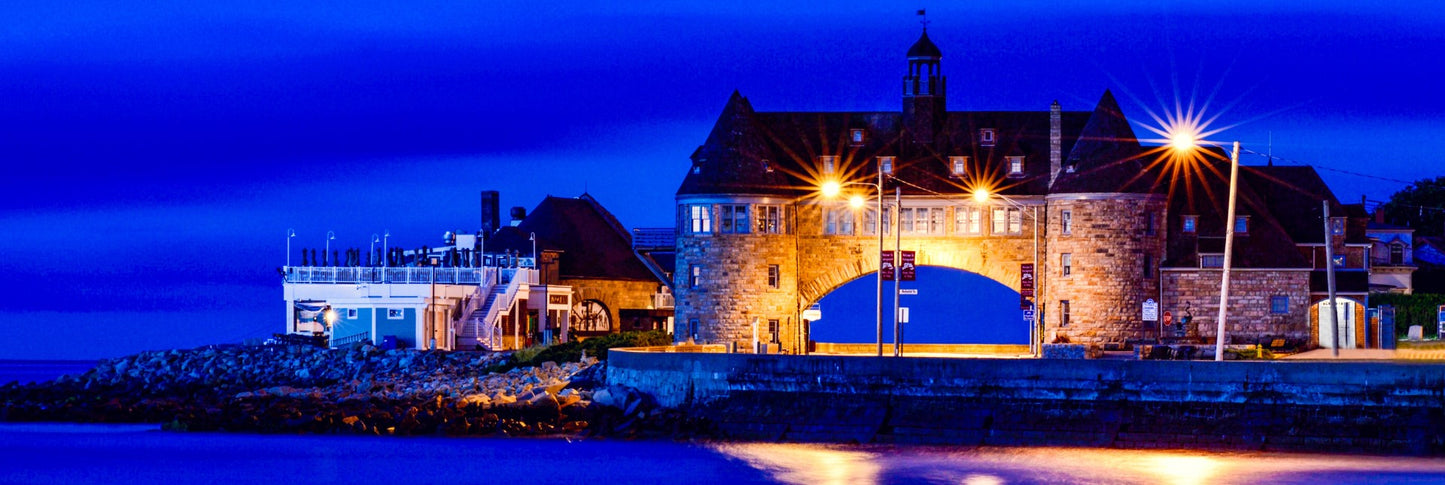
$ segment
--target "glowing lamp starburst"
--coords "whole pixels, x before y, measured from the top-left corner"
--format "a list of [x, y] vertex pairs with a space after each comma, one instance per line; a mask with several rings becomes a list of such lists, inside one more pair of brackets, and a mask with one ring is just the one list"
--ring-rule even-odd
[[839, 193], [842, 185], [835, 181], [829, 181], [822, 184], [821, 191], [824, 196], [829, 198], [836, 197]]
[[857, 209], [863, 207], [865, 202], [863, 197], [860, 195], [853, 195], [849, 200], [849, 204], [852, 208]]
[[990, 195], [987, 190], [977, 189], [972, 192], [972, 197], [976, 202], [981, 204], [985, 202], [989, 199]]

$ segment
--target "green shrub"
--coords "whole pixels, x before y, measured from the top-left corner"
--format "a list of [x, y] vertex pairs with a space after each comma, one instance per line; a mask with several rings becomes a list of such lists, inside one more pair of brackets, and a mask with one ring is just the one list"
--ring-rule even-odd
[[536, 345], [514, 351], [510, 363], [497, 367], [494, 371], [501, 372], [518, 367], [536, 366], [548, 361], [560, 363], [567, 362], [576, 362], [580, 360], [584, 351], [587, 356], [607, 360], [609, 349], [620, 347], [636, 347], [670, 345], [672, 341], [672, 335], [661, 331], [650, 331], [648, 332], [625, 332], [590, 338], [580, 342], [574, 341], [548, 346]]
[[1409, 327], [1413, 325], [1422, 325], [1425, 339], [1438, 339], [1438, 307], [1445, 304], [1445, 295], [1439, 294], [1424, 294], [1420, 293], [1408, 295], [1385, 293], [1372, 293], [1369, 297], [1370, 306], [1390, 305], [1395, 308], [1395, 331], [1398, 339], [1403, 339], [1407, 337]]

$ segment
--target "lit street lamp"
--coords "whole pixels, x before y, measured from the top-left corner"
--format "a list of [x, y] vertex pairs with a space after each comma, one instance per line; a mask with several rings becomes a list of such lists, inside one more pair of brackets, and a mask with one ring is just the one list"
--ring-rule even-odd
[[335, 235], [333, 231], [328, 231], [326, 237], [326, 242], [325, 251], [323, 254], [323, 258], [328, 258], [330, 253], [329, 248], [330, 241], [335, 239]]
[[[1227, 309], [1232, 261], [1232, 250], [1235, 233], [1236, 217], [1237, 183], [1239, 165], [1238, 158], [1241, 144], [1236, 140], [1233, 144], [1230, 160], [1231, 165], [1229, 183], [1229, 192], [1227, 206], [1227, 216], [1224, 222], [1226, 227], [1225, 244], [1224, 248], [1215, 351], [1215, 361], [1223, 361], [1223, 356], [1227, 317]], [[1170, 147], [1177, 152], [1186, 152], [1200, 148], [1204, 142], [1192, 127], [1182, 126], [1168, 136]]]
[[[990, 194], [987, 189], [978, 188], [971, 194], [975, 202], [980, 205], [986, 205], [991, 199], [997, 199], [1012, 207], [1019, 209], [1022, 216], [1024, 205], [1011, 200], [1002, 194]], [[1042, 337], [1039, 328], [1040, 314], [1038, 310], [1039, 306], [1035, 303], [1032, 307], [1033, 315], [1030, 321], [1030, 352], [1037, 354], [1037, 346]], [[1033, 221], [1033, 266], [1036, 273], [1040, 271], [1038, 262], [1039, 244], [1039, 225], [1038, 206], [1033, 204], [1031, 217]], [[1034, 299], [1036, 303], [1040, 299], [1036, 292]], [[1037, 284], [1034, 289], [1037, 293]]]
[[372, 264], [373, 261], [375, 261], [375, 245], [380, 242], [379, 235], [374, 233], [371, 238], [369, 250], [368, 265]]
[[[875, 275], [876, 285], [876, 315], [877, 356], [881, 358], [883, 354], [882, 297], [883, 293], [882, 254], [884, 246], [883, 211], [883, 183], [885, 171], [881, 159], [877, 168], [877, 179], [875, 183], [859, 182], [840, 183], [836, 181], [829, 181], [824, 183], [821, 189], [823, 195], [828, 198], [836, 197], [845, 185], [870, 185], [874, 187], [877, 195], [877, 210], [875, 224], [875, 230], [878, 235], [878, 270]], [[849, 205], [855, 209], [862, 208], [865, 202], [864, 198], [858, 194], [849, 198]], [[895, 261], [895, 273], [897, 272], [897, 262]], [[895, 285], [897, 284], [897, 274], [895, 274]], [[889, 166], [888, 171], [893, 167]]]
[[383, 237], [383, 257], [382, 259], [383, 263], [383, 267], [389, 266], [389, 259], [386, 254], [388, 246], [388, 240], [390, 235], [389, 230], [384, 230]]

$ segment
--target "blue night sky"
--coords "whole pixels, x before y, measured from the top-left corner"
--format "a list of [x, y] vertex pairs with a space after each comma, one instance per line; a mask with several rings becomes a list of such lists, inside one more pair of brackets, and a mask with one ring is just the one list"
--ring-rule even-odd
[[478, 225], [478, 190], [500, 189], [503, 205], [532, 207], [546, 195], [593, 194], [630, 227], [671, 226], [672, 199], [694, 148], [701, 143], [730, 93], [737, 88], [760, 110], [899, 110], [905, 49], [918, 37], [917, 8], [928, 7], [931, 38], [943, 49], [951, 110], [1044, 110], [1055, 98], [1068, 110], [1090, 110], [1105, 88], [1114, 90], [1131, 119], [1142, 122], [1176, 96], [1213, 99], [1209, 111], [1232, 128], [1217, 137], [1263, 152], [1271, 136], [1276, 156], [1317, 166], [1342, 200], [1385, 199], [1407, 181], [1442, 174], [1438, 154], [1445, 151], [1445, 100], [1438, 92], [1445, 74], [1445, 10], [1429, 2], [1257, 5], [1255, 1], [1105, 2], [1085, 7], [1032, 1], [934, 5], [871, 1], [811, 3], [731, 2], [715, 5], [668, 2], [222, 2], [200, 1], [80, 2], [7, 2], [0, 6], [0, 240], [0, 339], [40, 340], [35, 346], [5, 345], [0, 357], [84, 357], [265, 336], [282, 328], [283, 305], [276, 267], [284, 264], [286, 228], [296, 228], [295, 248], [322, 246], [324, 233], [335, 230], [337, 247], [365, 247], [371, 234], [391, 230], [393, 246], [435, 245], [444, 230], [474, 231]]

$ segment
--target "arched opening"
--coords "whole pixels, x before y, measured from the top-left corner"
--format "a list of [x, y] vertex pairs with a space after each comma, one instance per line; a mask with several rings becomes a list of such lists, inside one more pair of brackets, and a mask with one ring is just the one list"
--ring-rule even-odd
[[[1020, 308], [1020, 293], [997, 281], [973, 272], [941, 266], [918, 266], [916, 281], [902, 282], [902, 290], [915, 289], [918, 294], [900, 296], [900, 306], [909, 309], [909, 322], [902, 326], [905, 344], [1005, 344], [1028, 345], [1029, 324], [1023, 320]], [[826, 294], [819, 301], [822, 318], [810, 324], [809, 332], [812, 341], [845, 344], [875, 343], [877, 339], [876, 281], [873, 273], [868, 273], [839, 286]], [[885, 280], [883, 291], [883, 338], [886, 347], [893, 342], [893, 283]]]
[[1333, 320], [1333, 327], [1329, 315], [1329, 302], [1327, 298], [1316, 303], [1315, 314], [1317, 318], [1319, 345], [1323, 348], [1334, 348], [1335, 330], [1339, 329], [1339, 342], [1340, 348], [1355, 348], [1357, 340], [1356, 321], [1357, 308], [1360, 304], [1354, 300], [1337, 296], [1335, 308], [1336, 319]]

